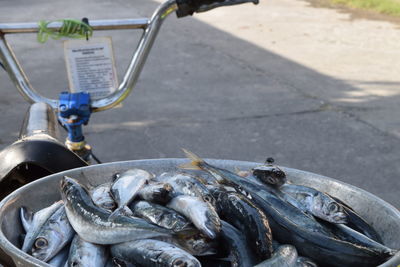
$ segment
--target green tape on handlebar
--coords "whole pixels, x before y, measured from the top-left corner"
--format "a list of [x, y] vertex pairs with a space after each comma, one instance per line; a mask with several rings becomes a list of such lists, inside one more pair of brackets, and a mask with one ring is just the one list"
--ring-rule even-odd
[[[37, 37], [38, 42], [45, 43], [48, 39], [50, 37], [55, 40], [57, 40], [63, 37], [70, 38], [80, 39], [81, 38], [91, 37], [93, 34], [93, 30], [91, 26], [81, 21], [70, 19], [62, 19], [64, 20], [50, 21], [39, 21], [38, 25], [39, 29]], [[47, 28], [49, 24], [54, 22], [62, 22], [62, 26], [57, 30]]]

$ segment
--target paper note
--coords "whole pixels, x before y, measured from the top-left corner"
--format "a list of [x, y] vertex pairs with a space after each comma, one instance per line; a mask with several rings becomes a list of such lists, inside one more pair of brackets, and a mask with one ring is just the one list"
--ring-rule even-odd
[[68, 40], [64, 42], [64, 50], [67, 68], [70, 87], [71, 92], [86, 92], [90, 93], [92, 99], [98, 99], [106, 96], [115, 91], [118, 85], [111, 38], [107, 37], [102, 37], [100, 38], [92, 38], [88, 41], [84, 40]]

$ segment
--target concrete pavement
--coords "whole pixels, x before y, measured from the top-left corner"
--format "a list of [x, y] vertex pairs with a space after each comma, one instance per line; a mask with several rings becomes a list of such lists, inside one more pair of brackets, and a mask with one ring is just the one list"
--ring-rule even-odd
[[[204, 157], [246, 160], [262, 162], [267, 157], [274, 157], [278, 164], [313, 172], [336, 178], [370, 191], [399, 208], [400, 144], [399, 88], [400, 82], [400, 31], [397, 25], [388, 22], [364, 19], [355, 19], [349, 14], [333, 9], [312, 7], [308, 2], [298, 0], [264, 0], [257, 7], [251, 4], [219, 9], [179, 20], [172, 16], [164, 24], [135, 90], [124, 103], [123, 107], [93, 115], [90, 125], [85, 128], [87, 140], [94, 148], [95, 153], [104, 161], [183, 156], [179, 148], [184, 147]], [[86, 17], [90, 19], [143, 17], [151, 14], [158, 3], [141, 0], [97, 1], [93, 0], [53, 1], [3, 0], [0, 12], [0, 22], [37, 21], [41, 19], [76, 18]], [[44, 45], [37, 44], [33, 35], [9, 37], [20, 60], [35, 87], [44, 94], [54, 97], [62, 90], [66, 89], [67, 83], [61, 44], [57, 42], [49, 42]], [[14, 89], [5, 73], [0, 71], [0, 121], [4, 124], [0, 129], [1, 148], [15, 140], [27, 105]], [[108, 32], [97, 35], [112, 35], [114, 43], [119, 76], [123, 73], [139, 35], [129, 30], [115, 33]]]

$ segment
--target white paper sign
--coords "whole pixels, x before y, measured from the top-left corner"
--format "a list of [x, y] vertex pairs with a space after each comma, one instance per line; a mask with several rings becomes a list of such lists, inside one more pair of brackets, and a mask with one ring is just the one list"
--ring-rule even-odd
[[83, 40], [68, 40], [64, 42], [64, 51], [69, 79], [70, 89], [73, 92], [86, 92], [90, 93], [92, 99], [97, 99], [108, 95], [116, 90], [118, 85], [115, 65], [112, 47], [112, 42], [110, 37], [102, 37], [100, 38], [90, 38], [89, 41]]

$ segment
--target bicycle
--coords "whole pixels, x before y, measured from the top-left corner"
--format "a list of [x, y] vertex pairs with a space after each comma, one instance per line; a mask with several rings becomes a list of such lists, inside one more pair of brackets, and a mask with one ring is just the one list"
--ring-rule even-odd
[[[169, 15], [175, 12], [179, 18], [220, 7], [250, 2], [257, 4], [259, 0], [168, 0], [158, 6], [150, 18], [140, 19], [88, 20], [84, 21], [93, 31], [106, 30], [122, 30], [129, 29], [144, 30], [139, 43], [126, 71], [122, 81], [114, 92], [106, 96], [98, 98], [91, 98], [91, 94], [85, 92], [73, 93], [65, 92], [61, 93], [59, 99], [51, 99], [40, 94], [33, 88], [18, 61], [5, 37], [9, 34], [40, 33], [43, 29], [40, 23], [16, 23], [0, 24], [0, 63], [7, 72], [13, 83], [25, 100], [32, 104], [27, 114], [18, 140], [14, 143], [0, 152], [0, 183], [2, 190], [0, 198], [2, 198], [22, 185], [47, 175], [69, 169], [88, 165], [93, 160], [100, 163], [83, 136], [82, 126], [88, 123], [91, 113], [103, 111], [115, 107], [128, 97], [135, 85], [145, 62], [163, 22]], [[52, 32], [59, 32], [66, 28], [63, 21], [57, 21], [46, 23], [45, 29]], [[69, 133], [64, 145], [60, 140], [57, 130], [57, 123], [61, 124]]]

